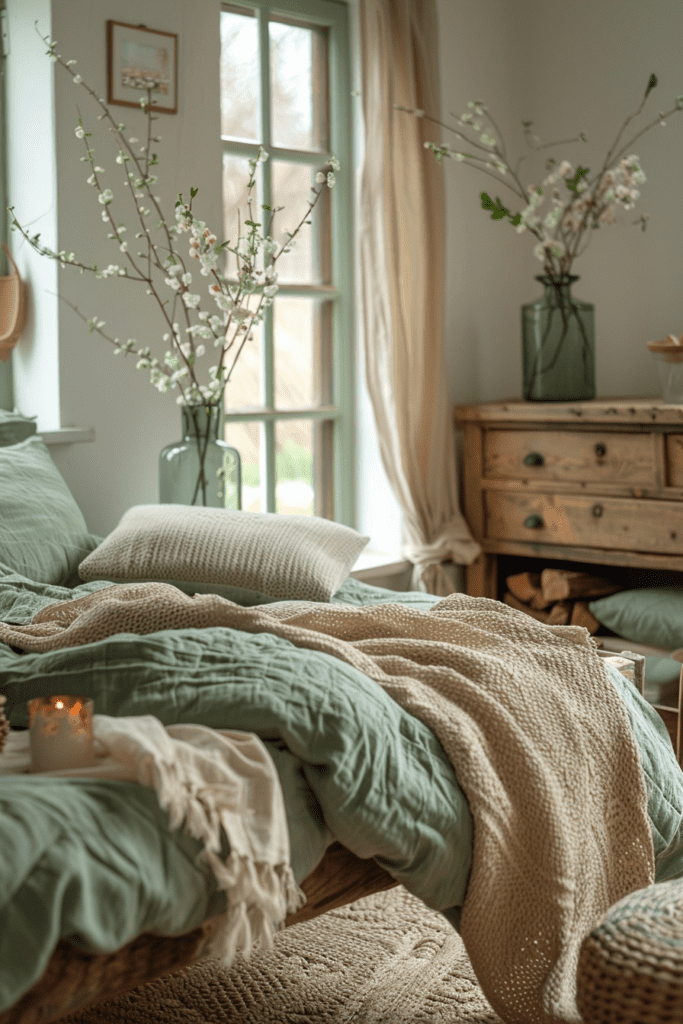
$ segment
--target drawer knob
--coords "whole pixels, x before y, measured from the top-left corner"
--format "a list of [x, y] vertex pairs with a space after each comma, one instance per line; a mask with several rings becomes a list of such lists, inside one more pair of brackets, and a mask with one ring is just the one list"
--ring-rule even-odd
[[542, 454], [534, 452], [531, 452], [525, 456], [524, 460], [524, 464], [530, 466], [540, 466], [544, 464], [544, 458]]
[[540, 528], [544, 526], [543, 520], [540, 515], [533, 514], [525, 519], [524, 524], [525, 527], [531, 529]]
[[605, 456], [607, 452], [606, 444], [602, 443], [597, 443], [595, 446], [595, 452], [597, 456], [601, 458]]
[[592, 515], [596, 518], [600, 518], [603, 514], [604, 510], [602, 504], [595, 504], [592, 509]]

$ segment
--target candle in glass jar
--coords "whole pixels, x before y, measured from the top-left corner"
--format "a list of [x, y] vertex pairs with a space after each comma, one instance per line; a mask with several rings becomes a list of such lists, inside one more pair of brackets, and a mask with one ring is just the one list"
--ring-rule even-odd
[[28, 701], [29, 735], [32, 764], [31, 771], [37, 772], [89, 767], [95, 764], [92, 724], [93, 700], [81, 696], [58, 695], [47, 697], [38, 697]]

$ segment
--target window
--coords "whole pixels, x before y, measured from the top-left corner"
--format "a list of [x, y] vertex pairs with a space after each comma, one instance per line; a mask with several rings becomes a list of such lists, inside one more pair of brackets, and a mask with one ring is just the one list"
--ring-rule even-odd
[[278, 292], [255, 336], [244, 347], [225, 391], [226, 440], [241, 452], [243, 480], [242, 506], [245, 510], [317, 515], [354, 525], [354, 407], [352, 329], [351, 153], [348, 18], [345, 4], [328, 0], [256, 1], [224, 4], [221, 13], [221, 131], [223, 143], [223, 198], [225, 239], [237, 237], [237, 211], [244, 215], [249, 160], [263, 144], [270, 158], [257, 166], [256, 208], [262, 216], [261, 204], [286, 207], [274, 218], [272, 236], [282, 242], [305, 213], [311, 186], [331, 153], [342, 162], [334, 190], [324, 189], [311, 221], [298, 235], [292, 251], [278, 259]]

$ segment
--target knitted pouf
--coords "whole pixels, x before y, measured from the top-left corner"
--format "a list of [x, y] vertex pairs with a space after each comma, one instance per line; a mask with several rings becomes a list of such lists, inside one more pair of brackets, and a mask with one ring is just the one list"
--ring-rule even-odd
[[578, 967], [578, 1007], [585, 1024], [674, 1024], [683, 1021], [683, 878], [650, 886], [633, 893], [614, 904], [583, 942]]

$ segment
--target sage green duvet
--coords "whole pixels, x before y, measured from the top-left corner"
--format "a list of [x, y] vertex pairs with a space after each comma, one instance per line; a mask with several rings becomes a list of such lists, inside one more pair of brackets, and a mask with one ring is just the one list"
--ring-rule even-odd
[[[254, 732], [266, 742], [279, 774], [286, 803], [295, 877], [301, 882], [320, 860], [332, 835], [361, 858], [373, 857], [430, 906], [440, 910], [462, 904], [471, 860], [472, 828], [469, 810], [452, 768], [432, 731], [396, 704], [382, 688], [349, 665], [323, 653], [301, 649], [269, 633], [253, 634], [225, 628], [168, 630], [143, 636], [120, 634], [92, 644], [40, 654], [21, 654], [0, 643], [0, 692], [8, 696], [7, 714], [13, 726], [26, 726], [26, 702], [33, 696], [67, 692], [94, 697], [96, 713], [118, 716], [153, 714], [165, 724], [184, 722]], [[182, 935], [223, 908], [207, 866], [195, 863], [200, 844], [179, 832], [170, 833], [153, 791], [130, 783], [0, 775], [0, 1010], [14, 1003], [41, 976], [58, 938], [67, 938], [85, 950], [114, 951], [144, 931]], [[71, 590], [35, 583], [16, 575], [0, 577], [0, 621], [28, 622], [43, 605], [92, 592], [105, 584], [91, 583]], [[396, 601], [427, 609], [436, 599], [422, 594], [396, 594], [349, 580], [332, 600], [356, 604]]]
[[[471, 864], [472, 824], [467, 802], [441, 746], [431, 730], [392, 701], [381, 687], [343, 661], [266, 633], [254, 634], [226, 628], [168, 630], [143, 636], [119, 634], [96, 643], [39, 654], [21, 654], [0, 643], [0, 693], [6, 694], [11, 725], [25, 726], [27, 699], [65, 691], [94, 697], [96, 712], [109, 715], [153, 714], [165, 724], [185, 722], [254, 732], [265, 741], [278, 771], [286, 803], [295, 877], [300, 881], [316, 866], [332, 836], [362, 858], [372, 857], [428, 905], [443, 912], [457, 926]], [[153, 790], [128, 783], [0, 775], [0, 1011], [15, 1002], [40, 977], [59, 937], [91, 951], [113, 951], [144, 931], [180, 935], [225, 908], [207, 866], [195, 863], [200, 844], [179, 832], [170, 832]], [[612, 669], [610, 676], [625, 702], [640, 750], [647, 785], [658, 881], [683, 875], [683, 780], [661, 719], [625, 678]], [[16, 575], [0, 576], [0, 621], [27, 622], [45, 604], [83, 595], [108, 584], [92, 583], [71, 590], [36, 583]], [[380, 590], [349, 579], [332, 601], [360, 605], [391, 601], [427, 610], [437, 599], [428, 595]]]

